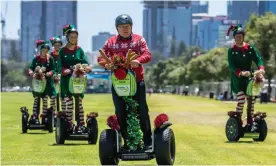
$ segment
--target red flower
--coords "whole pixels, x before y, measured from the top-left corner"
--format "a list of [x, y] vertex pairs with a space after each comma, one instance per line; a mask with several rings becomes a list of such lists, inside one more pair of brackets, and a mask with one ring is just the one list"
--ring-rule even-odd
[[109, 116], [107, 120], [107, 124], [112, 130], [116, 130], [119, 131], [120, 129], [120, 128], [116, 115], [113, 115]]
[[117, 79], [122, 80], [126, 77], [127, 73], [125, 69], [119, 68], [114, 70], [114, 74]]
[[158, 128], [167, 121], [168, 121], [168, 116], [165, 114], [160, 114], [155, 118], [154, 122], [155, 128]]

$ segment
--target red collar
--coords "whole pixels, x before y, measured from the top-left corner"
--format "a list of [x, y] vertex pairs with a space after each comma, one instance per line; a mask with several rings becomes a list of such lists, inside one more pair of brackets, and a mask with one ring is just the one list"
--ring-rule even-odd
[[39, 55], [36, 57], [38, 61], [42, 62], [40, 63], [45, 63], [46, 61], [49, 62], [50, 56], [51, 55], [47, 54], [46, 58], [43, 58]]
[[239, 47], [234, 44], [233, 46], [232, 44], [232, 50], [238, 51], [242, 51], [243, 53], [249, 49], [249, 44], [247, 43], [245, 43], [243, 47]]
[[[52, 56], [58, 56], [58, 52], [55, 51], [54, 49], [51, 53]], [[57, 53], [57, 54], [56, 53]]]
[[64, 48], [65, 53], [68, 54], [74, 54], [76, 50], [77, 50], [81, 47], [78, 46], [74, 46], [76, 47], [72, 50], [70, 50], [69, 47], [68, 49], [66, 45]]

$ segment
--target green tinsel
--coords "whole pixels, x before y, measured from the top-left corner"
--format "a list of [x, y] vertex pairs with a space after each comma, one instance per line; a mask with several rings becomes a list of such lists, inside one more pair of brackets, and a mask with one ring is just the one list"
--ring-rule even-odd
[[140, 122], [138, 118], [138, 112], [137, 114], [138, 106], [138, 102], [129, 97], [124, 97], [124, 100], [126, 104], [127, 118], [126, 122], [127, 124], [127, 133], [126, 143], [130, 150], [135, 150], [141, 148], [142, 148], [143, 144], [144, 144], [143, 139], [143, 135], [142, 131], [140, 127]]

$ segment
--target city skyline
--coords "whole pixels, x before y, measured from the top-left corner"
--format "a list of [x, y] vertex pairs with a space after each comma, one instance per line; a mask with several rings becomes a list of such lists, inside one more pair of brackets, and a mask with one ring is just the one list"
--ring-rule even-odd
[[[143, 35], [143, 5], [138, 1], [100, 1], [78, 1], [78, 17], [77, 15], [78, 22], [78, 29], [80, 32], [79, 39], [79, 43], [82, 48], [86, 51], [92, 51], [91, 46], [92, 45], [91, 40], [92, 36], [104, 31], [109, 32], [113, 34], [117, 34], [114, 24], [115, 17], [120, 14], [125, 13], [130, 14], [134, 21], [133, 32]], [[6, 17], [6, 34], [7, 38], [17, 38], [18, 40], [17, 32], [20, 28], [20, 1], [8, 1], [8, 9]], [[226, 15], [227, 11], [226, 1], [209, 1], [209, 15]], [[117, 8], [125, 8], [124, 12], [122, 12]], [[102, 13], [103, 9], [109, 12]], [[86, 21], [88, 17], [90, 20]], [[98, 17], [92, 17], [93, 15]], [[88, 13], [89, 17], [86, 14]], [[98, 20], [101, 19], [101, 21]]]

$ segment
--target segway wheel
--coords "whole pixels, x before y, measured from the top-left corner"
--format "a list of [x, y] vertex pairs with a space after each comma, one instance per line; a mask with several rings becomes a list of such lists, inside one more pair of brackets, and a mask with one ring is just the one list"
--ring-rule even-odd
[[97, 118], [92, 118], [87, 127], [88, 129], [88, 144], [95, 144], [97, 143], [98, 135], [98, 123], [96, 119]]
[[263, 118], [259, 123], [259, 137], [257, 138], [253, 138], [254, 141], [262, 142], [266, 139], [267, 135], [267, 124], [265, 120]]
[[243, 132], [242, 127], [242, 125], [239, 119], [238, 118], [234, 118], [232, 117], [230, 118], [229, 118], [226, 124], [225, 130], [227, 139], [231, 142], [235, 142], [239, 140], [240, 139]]
[[66, 129], [65, 122], [64, 118], [61, 118], [57, 117], [57, 121], [55, 133], [56, 144], [64, 144], [66, 137], [65, 139], [66, 135]]
[[102, 165], [117, 165], [119, 164], [119, 160], [116, 154], [117, 154], [116, 150], [117, 142], [116, 136], [116, 132], [111, 129], [106, 129], [102, 131], [100, 135], [99, 146], [99, 155], [100, 161]]
[[164, 128], [166, 129], [156, 129], [155, 134], [155, 141], [154, 139], [155, 145], [154, 145], [156, 161], [158, 165], [173, 165], [175, 160], [175, 138], [173, 130], [169, 128]]
[[28, 119], [27, 115], [22, 115], [22, 133], [27, 133], [28, 127]]
[[49, 132], [49, 133], [53, 133], [53, 112], [52, 111], [48, 111], [47, 116], [47, 128]]

